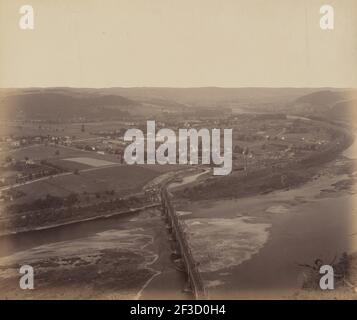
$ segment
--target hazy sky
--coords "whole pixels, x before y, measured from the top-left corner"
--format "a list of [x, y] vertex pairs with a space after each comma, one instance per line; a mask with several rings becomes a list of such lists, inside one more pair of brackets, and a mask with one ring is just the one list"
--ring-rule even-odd
[[[236, 87], [259, 86], [281, 87], [294, 86], [302, 87], [309, 86], [357, 87], [357, 0], [131, 0], [0, 0], [0, 87], [57, 86], [96, 87], [123, 86], [167, 86], [176, 87], [209, 86]], [[332, 32], [320, 30], [320, 7], [323, 3], [333, 5], [335, 10], [335, 28]], [[19, 7], [25, 4], [33, 5], [35, 13], [35, 30], [20, 30], [19, 25]]]

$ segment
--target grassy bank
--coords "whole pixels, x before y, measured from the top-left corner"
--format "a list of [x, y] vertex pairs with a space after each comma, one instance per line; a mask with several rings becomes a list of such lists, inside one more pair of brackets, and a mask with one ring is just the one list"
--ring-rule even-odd
[[192, 201], [199, 200], [230, 198], [236, 198], [268, 193], [276, 190], [285, 189], [296, 187], [309, 181], [312, 177], [318, 173], [322, 166], [335, 159], [346, 149], [353, 143], [354, 139], [353, 135], [344, 129], [335, 126], [334, 128], [339, 138], [335, 141], [331, 142], [329, 148], [322, 151], [316, 152], [304, 158], [290, 161], [285, 165], [281, 167], [267, 167], [248, 172], [233, 172], [231, 175], [222, 177], [212, 177], [193, 186], [180, 189], [175, 192], [176, 196], [188, 199]]

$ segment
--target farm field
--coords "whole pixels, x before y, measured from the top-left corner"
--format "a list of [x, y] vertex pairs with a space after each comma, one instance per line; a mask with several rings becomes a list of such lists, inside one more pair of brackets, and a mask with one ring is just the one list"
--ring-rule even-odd
[[[47, 145], [49, 146], [41, 145], [34, 145], [26, 147], [23, 148], [15, 149], [9, 152], [0, 153], [0, 157], [3, 159], [8, 155], [9, 155], [16, 160], [20, 161], [27, 157], [30, 159], [35, 161], [53, 159], [61, 159], [66, 158], [84, 156], [88, 153], [80, 150], [76, 150], [59, 146]], [[60, 151], [58, 155], [55, 154], [56, 150]]]
[[87, 138], [91, 136], [89, 132], [81, 132], [81, 124], [77, 123], [69, 124], [52, 124], [30, 123], [25, 123], [17, 121], [0, 121], [0, 133], [3, 135], [12, 135], [10, 134], [27, 136], [45, 135], [62, 136], [60, 135], [76, 136], [76, 138]]
[[73, 158], [64, 159], [65, 161], [69, 161], [87, 165], [93, 167], [99, 167], [103, 166], [112, 165], [116, 163], [104, 160], [86, 157], [77, 157]]
[[[26, 156], [30, 159], [35, 161], [44, 160], [49, 160], [53, 159], [55, 160], [73, 158], [85, 157], [109, 161], [114, 162], [119, 162], [116, 156], [111, 154], [107, 154], [103, 155], [95, 152], [81, 150], [70, 147], [59, 145], [56, 146], [52, 145], [44, 146], [46, 145], [35, 145], [32, 146], [16, 149], [10, 152], [6, 152], [0, 153], [0, 160], [5, 158], [9, 154], [16, 160], [23, 160]], [[60, 152], [56, 155], [56, 151]]]
[[25, 203], [39, 198], [44, 197], [48, 194], [61, 197], [67, 196], [71, 193], [92, 193], [103, 192], [107, 190], [114, 190], [118, 196], [124, 196], [133, 193], [140, 192], [143, 186], [160, 174], [160, 172], [139, 166], [135, 166], [123, 165], [124, 166], [104, 167], [97, 170], [80, 172], [80, 174], [70, 174], [51, 178], [44, 180], [34, 182], [30, 184], [20, 186], [16, 189], [24, 192], [26, 196], [17, 199], [17, 203]]
[[61, 124], [39, 123], [24, 123], [20, 121], [0, 121], [0, 134], [5, 135], [9, 135], [13, 134], [18, 135], [46, 135], [61, 136], [65, 135], [72, 136], [76, 136], [76, 139], [82, 139], [91, 138], [94, 136], [90, 133], [96, 132], [112, 130], [118, 130], [124, 127], [128, 126], [122, 122], [118, 121], [110, 121], [92, 122], [88, 122], [84, 123], [85, 129], [84, 133], [82, 130], [82, 123], [69, 123]]

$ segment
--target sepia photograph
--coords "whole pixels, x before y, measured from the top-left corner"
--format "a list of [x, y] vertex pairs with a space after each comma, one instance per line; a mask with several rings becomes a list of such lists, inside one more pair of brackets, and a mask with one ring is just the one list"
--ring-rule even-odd
[[86, 0], [0, 0], [0, 300], [134, 300], [129, 315], [152, 315], [159, 318], [174, 312], [160, 307], [145, 307], [140, 301], [174, 300], [179, 301], [204, 300], [206, 308], [177, 307], [180, 314], [225, 314], [225, 304], [210, 305], [208, 301], [246, 300], [357, 300], [357, 94], [357, 2], [353, 0]]

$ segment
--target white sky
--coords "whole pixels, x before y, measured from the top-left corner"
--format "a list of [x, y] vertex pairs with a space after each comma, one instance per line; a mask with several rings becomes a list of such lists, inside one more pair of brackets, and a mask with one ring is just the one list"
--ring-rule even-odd
[[[0, 0], [0, 87], [59, 86], [89, 87], [134, 86], [160, 86], [181, 87], [204, 86], [238, 87], [257, 86], [282, 87], [294, 86], [301, 87], [357, 87], [357, 0], [151, 0]], [[319, 8], [326, 3], [335, 6], [335, 29], [331, 31], [321, 31], [319, 24], [320, 17]], [[18, 24], [20, 16], [19, 9], [22, 4], [31, 4], [35, 11], [35, 30], [20, 30]]]

